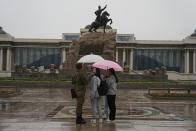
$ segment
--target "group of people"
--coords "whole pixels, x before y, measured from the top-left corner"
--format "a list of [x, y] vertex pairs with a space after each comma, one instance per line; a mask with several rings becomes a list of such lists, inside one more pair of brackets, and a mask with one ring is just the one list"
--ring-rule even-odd
[[[76, 63], [76, 73], [73, 75], [72, 80], [72, 84], [74, 85], [74, 89], [77, 97], [76, 98], [77, 103], [76, 104], [76, 123], [79, 124], [84, 124], [87, 122], [83, 119], [82, 114], [82, 108], [84, 103], [86, 90], [87, 85], [89, 84], [90, 88], [90, 100], [92, 108], [92, 117], [91, 121], [92, 123], [96, 123], [97, 121], [97, 111], [99, 116], [98, 120], [99, 122], [103, 122], [103, 120], [106, 120], [107, 122], [111, 122], [115, 120], [116, 112], [116, 104], [115, 106], [117, 87], [118, 79], [116, 75], [115, 70], [112, 68], [111, 68], [107, 70], [105, 75], [101, 74], [101, 72], [99, 68], [93, 68], [90, 78], [87, 77], [87, 73], [86, 75], [82, 70], [82, 64], [78, 63], [77, 65]], [[102, 81], [105, 81], [107, 84], [108, 88], [107, 92], [105, 96], [103, 96], [104, 100], [104, 114], [102, 117], [102, 96], [99, 95], [98, 90], [99, 87]]]

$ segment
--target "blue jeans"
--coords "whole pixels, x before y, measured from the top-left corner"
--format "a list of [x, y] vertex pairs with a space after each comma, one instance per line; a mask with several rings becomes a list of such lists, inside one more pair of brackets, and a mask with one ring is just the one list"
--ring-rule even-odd
[[96, 119], [96, 112], [98, 111], [99, 118], [102, 118], [102, 111], [101, 107], [102, 109], [101, 104], [101, 97], [97, 97], [99, 98], [95, 98], [91, 101], [92, 109], [92, 113], [93, 119]]
[[107, 96], [104, 96], [104, 115], [107, 119], [109, 115], [109, 109], [108, 105]]

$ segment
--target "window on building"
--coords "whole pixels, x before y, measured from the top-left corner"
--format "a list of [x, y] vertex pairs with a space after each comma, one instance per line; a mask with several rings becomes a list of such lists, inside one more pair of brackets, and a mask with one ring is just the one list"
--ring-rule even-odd
[[72, 41], [74, 39], [79, 39], [80, 36], [78, 35], [64, 35], [64, 40], [67, 41]]
[[132, 40], [132, 36], [117, 36], [116, 40], [119, 42], [131, 42]]
[[14, 53], [15, 51], [14, 57], [15, 55], [14, 62], [14, 63], [19, 65], [20, 66], [26, 65], [29, 69], [30, 68], [33, 66], [37, 67], [42, 66], [44, 66], [44, 68], [49, 69], [50, 65], [51, 64], [55, 64], [58, 69], [61, 62], [61, 50], [58, 48], [34, 48], [18, 47], [17, 49], [16, 47]]
[[183, 66], [179, 63], [182, 63], [181, 50], [175, 49], [137, 49], [136, 51], [135, 49], [135, 54], [134, 54], [136, 62], [135, 65], [134, 69], [137, 70], [153, 69], [157, 68], [155, 67], [161, 68], [161, 66], [166, 66], [168, 71], [173, 71], [182, 72], [181, 70], [181, 66]]

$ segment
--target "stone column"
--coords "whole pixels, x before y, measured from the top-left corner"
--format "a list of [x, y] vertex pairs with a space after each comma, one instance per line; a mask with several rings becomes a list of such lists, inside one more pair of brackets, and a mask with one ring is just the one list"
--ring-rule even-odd
[[130, 70], [133, 70], [133, 57], [134, 49], [132, 47], [130, 50]]
[[116, 48], [116, 62], [118, 62], [118, 48]]
[[62, 62], [63, 64], [66, 60], [66, 48], [63, 48], [63, 51], [62, 56], [63, 54], [62, 58]]
[[2, 69], [3, 65], [3, 48], [0, 48], [0, 71], [4, 70]]
[[187, 48], [185, 51], [185, 73], [189, 73], [189, 50]]
[[7, 49], [7, 58], [6, 71], [12, 72], [11, 71], [11, 48], [9, 46]]
[[124, 66], [124, 65], [126, 57], [126, 52], [124, 47], [123, 50], [123, 68]]
[[196, 49], [194, 49], [193, 54], [193, 74], [196, 74]]

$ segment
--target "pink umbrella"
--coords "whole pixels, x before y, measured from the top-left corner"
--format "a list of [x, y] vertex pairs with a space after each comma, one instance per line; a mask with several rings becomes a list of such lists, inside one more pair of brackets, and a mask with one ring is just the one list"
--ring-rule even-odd
[[106, 61], [94, 63], [92, 66], [98, 68], [106, 70], [112, 68], [116, 71], [123, 71], [123, 68], [115, 62], [107, 60], [104, 60]]

